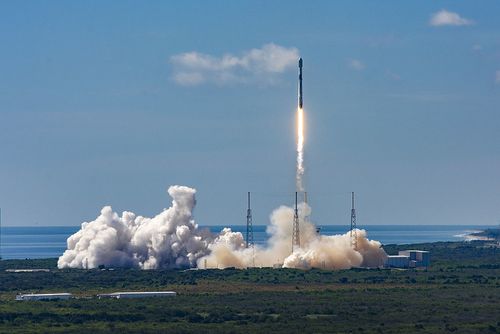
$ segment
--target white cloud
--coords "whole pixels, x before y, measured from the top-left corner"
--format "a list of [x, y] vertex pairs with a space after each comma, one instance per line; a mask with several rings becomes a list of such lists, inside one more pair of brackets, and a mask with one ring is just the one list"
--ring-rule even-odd
[[240, 56], [229, 54], [218, 57], [193, 51], [172, 56], [170, 60], [173, 66], [173, 80], [179, 84], [189, 86], [198, 85], [204, 83], [211, 83], [222, 84], [240, 82], [274, 82], [275, 76], [287, 70], [296, 66], [300, 54], [296, 48], [287, 48], [271, 43], [263, 45], [260, 49], [252, 49], [245, 52]]
[[444, 9], [431, 15], [431, 18], [429, 22], [430, 26], [449, 26], [447, 25], [456, 26], [471, 25], [475, 23], [473, 21], [462, 17], [458, 14], [453, 12], [448, 11]]
[[500, 70], [497, 70], [496, 73], [495, 78], [495, 82], [498, 84], [500, 84]]
[[474, 44], [472, 47], [472, 50], [475, 51], [481, 51], [482, 49], [482, 45], [478, 44]]
[[359, 60], [355, 59], [349, 59], [348, 64], [350, 68], [356, 70], [356, 71], [360, 71], [365, 69], [365, 65]]

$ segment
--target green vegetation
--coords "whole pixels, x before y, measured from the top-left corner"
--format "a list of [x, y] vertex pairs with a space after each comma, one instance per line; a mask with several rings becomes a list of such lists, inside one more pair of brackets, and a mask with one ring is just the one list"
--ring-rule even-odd
[[[178, 333], [201, 332], [234, 333], [291, 333], [328, 332], [351, 333], [433, 333], [440, 332], [471, 333], [500, 333], [500, 249], [485, 247], [483, 242], [468, 243], [439, 243], [405, 246], [390, 245], [383, 248], [392, 255], [402, 248], [411, 248], [431, 250], [432, 266], [429, 270], [401, 270], [359, 269], [335, 271], [274, 269], [224, 270], [150, 271], [117, 269], [113, 270], [56, 270], [54, 259], [22, 261], [16, 260], [0, 261], [0, 333], [59, 332], [130, 332], [153, 333], [159, 332]], [[173, 298], [114, 300], [100, 300], [88, 297], [100, 293], [120, 290], [172, 290], [178, 292], [178, 296]], [[73, 292], [82, 298], [66, 301], [19, 302], [13, 300], [17, 292], [56, 292]], [[52, 272], [21, 273], [4, 272], [8, 268], [29, 268], [53, 268]]]
[[479, 237], [483, 237], [494, 240], [500, 240], [500, 228], [491, 228], [480, 232], [472, 233], [469, 235]]

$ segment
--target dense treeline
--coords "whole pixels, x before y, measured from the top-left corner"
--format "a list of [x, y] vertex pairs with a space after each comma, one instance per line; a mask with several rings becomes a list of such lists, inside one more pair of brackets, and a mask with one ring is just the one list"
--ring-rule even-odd
[[[184, 333], [189, 332], [258, 333], [266, 332], [287, 333], [309, 332], [414, 333], [456, 332], [465, 333], [492, 333], [500, 330], [500, 252], [497, 248], [483, 247], [484, 243], [437, 243], [411, 246], [385, 246], [389, 254], [404, 248], [426, 249], [432, 251], [432, 267], [427, 270], [400, 270], [358, 269], [337, 271], [315, 270], [306, 271], [283, 269], [209, 270], [145, 271], [128, 269], [100, 270], [56, 270], [54, 259], [21, 261], [0, 261], [0, 332], [12, 333], [41, 332], [155, 332]], [[119, 290], [175, 290], [179, 295], [173, 298], [114, 300], [102, 300], [87, 297], [100, 293]], [[81, 298], [65, 301], [18, 302], [13, 300], [17, 292], [46, 292], [50, 291], [72, 292]], [[30, 268], [50, 268], [51, 272], [21, 273], [4, 272], [6, 268]]]

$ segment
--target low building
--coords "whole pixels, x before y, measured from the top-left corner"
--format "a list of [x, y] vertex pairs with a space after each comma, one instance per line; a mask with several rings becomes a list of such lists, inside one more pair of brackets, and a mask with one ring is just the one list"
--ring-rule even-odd
[[118, 292], [106, 294], [101, 294], [97, 295], [99, 299], [106, 298], [122, 299], [131, 298], [138, 298], [161, 297], [172, 297], [176, 296], [176, 292], [170, 291], [158, 291], [156, 292]]
[[385, 265], [385, 267], [392, 268], [408, 268], [410, 265], [410, 257], [406, 255], [389, 255], [386, 260]]
[[73, 297], [71, 293], [51, 293], [47, 294], [19, 294], [16, 296], [16, 300], [21, 301], [29, 301], [50, 300], [67, 300]]
[[42, 272], [50, 272], [50, 270], [48, 269], [7, 269], [4, 271], [11, 273], [25, 273]]
[[400, 251], [398, 255], [389, 255], [386, 260], [384, 266], [387, 268], [415, 268], [424, 267], [426, 268], [430, 266], [430, 252], [426, 251], [416, 250], [406, 250]]
[[429, 267], [430, 265], [430, 252], [426, 251], [418, 250], [406, 250], [404, 251], [399, 251], [399, 255], [409, 256], [410, 260], [411, 261], [415, 261], [415, 267]]

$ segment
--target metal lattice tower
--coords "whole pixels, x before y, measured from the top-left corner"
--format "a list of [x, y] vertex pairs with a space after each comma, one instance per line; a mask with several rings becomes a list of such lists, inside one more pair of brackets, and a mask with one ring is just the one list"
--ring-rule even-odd
[[253, 233], [252, 216], [251, 207], [250, 196], [250, 192], [248, 192], [248, 203], [247, 216], [246, 235], [246, 246], [247, 248], [255, 246], [254, 245]]
[[[304, 215], [304, 220], [306, 223], [310, 222], [310, 215], [307, 213], [310, 211], [306, 211], [306, 213]], [[306, 190], [304, 193], [304, 203], [305, 203], [307, 207], [308, 205], [308, 194]]]
[[351, 242], [351, 246], [355, 249], [357, 249], [357, 236], [356, 219], [355, 200], [354, 192], [352, 192], [351, 201], [352, 199], [351, 216], [350, 235]]
[[294, 249], [296, 247], [300, 248], [300, 230], [299, 225], [298, 204], [298, 194], [299, 193], [295, 192], [295, 200], [294, 221], [293, 225], [292, 246], [292, 253]]
[[2, 218], [1, 213], [2, 215], [1, 207], [0, 210], [0, 261], [2, 258], [2, 237], [1, 224], [2, 220], [1, 220]]

